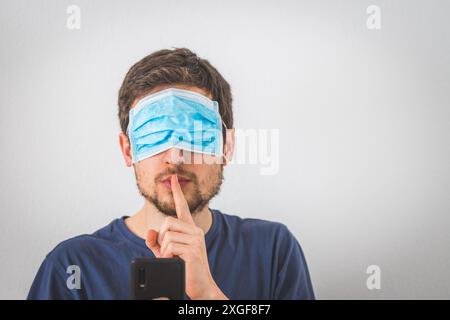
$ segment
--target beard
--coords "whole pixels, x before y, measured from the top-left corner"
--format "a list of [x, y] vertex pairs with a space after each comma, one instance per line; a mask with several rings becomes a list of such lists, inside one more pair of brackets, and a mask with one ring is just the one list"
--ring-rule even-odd
[[168, 216], [177, 217], [172, 191], [168, 190], [170, 196], [170, 200], [164, 200], [164, 197], [162, 193], [166, 193], [167, 191], [162, 192], [158, 187], [162, 179], [174, 174], [180, 175], [189, 179], [190, 180], [189, 184], [190, 186], [189, 190], [183, 190], [184, 197], [185, 197], [192, 215], [200, 211], [208, 204], [210, 200], [218, 194], [221, 186], [224, 179], [223, 174], [223, 165], [218, 165], [217, 169], [212, 173], [207, 175], [205, 181], [199, 183], [197, 176], [193, 173], [185, 170], [181, 165], [177, 165], [158, 174], [154, 179], [153, 190], [146, 185], [142, 180], [140, 174], [138, 174], [135, 167], [135, 173], [138, 190], [143, 197], [152, 204], [162, 213]]

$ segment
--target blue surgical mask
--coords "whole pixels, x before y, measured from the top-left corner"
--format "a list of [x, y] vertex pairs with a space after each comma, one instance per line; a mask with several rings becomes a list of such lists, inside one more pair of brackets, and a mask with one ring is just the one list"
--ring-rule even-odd
[[223, 145], [222, 122], [217, 101], [212, 101], [207, 97], [195, 92], [174, 88], [169, 88], [147, 96], [141, 99], [129, 113], [129, 122], [127, 133], [130, 139], [133, 163], [137, 162], [172, 148], [176, 148], [188, 151], [216, 156], [222, 156]]

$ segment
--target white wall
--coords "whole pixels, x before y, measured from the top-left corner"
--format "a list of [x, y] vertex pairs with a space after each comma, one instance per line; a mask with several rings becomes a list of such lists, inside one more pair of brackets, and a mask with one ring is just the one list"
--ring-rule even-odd
[[[61, 241], [81, 233], [90, 233], [122, 215], [134, 213], [142, 204], [135, 185], [133, 171], [124, 165], [118, 145], [117, 92], [128, 68], [145, 55], [163, 48], [186, 46], [214, 64], [233, 87], [236, 127], [280, 129], [280, 165], [278, 175], [262, 176], [257, 165], [234, 165], [225, 170], [226, 179], [221, 194], [211, 205], [227, 213], [284, 222], [294, 233], [304, 248], [318, 298], [366, 299], [391, 298], [450, 298], [450, 281], [448, 275], [450, 264], [450, 170], [450, 29], [448, 1], [247, 1], [74, 1], [2, 1], [0, 13], [0, 145], [2, 152], [0, 190], [0, 299], [24, 299], [44, 255]], [[382, 290], [367, 290], [366, 285], [366, 268], [373, 264], [380, 265]], [[382, 14], [381, 30], [366, 29], [367, 7], [372, 4], [380, 6]], [[76, 3], [81, 9], [81, 30], [66, 29], [67, 6]]]

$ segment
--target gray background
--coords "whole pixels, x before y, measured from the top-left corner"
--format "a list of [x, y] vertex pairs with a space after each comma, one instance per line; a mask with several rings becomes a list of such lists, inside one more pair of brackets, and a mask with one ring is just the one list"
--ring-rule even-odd
[[[450, 298], [449, 172], [450, 154], [450, 1], [443, 1], [58, 1], [1, 1], [0, 20], [0, 147], [2, 151], [0, 191], [0, 298], [24, 299], [38, 267], [46, 254], [60, 241], [79, 234], [92, 232], [119, 216], [136, 212], [143, 202], [136, 189], [133, 171], [125, 166], [118, 145], [117, 92], [124, 76], [131, 65], [144, 56], [158, 49], [186, 46], [214, 64], [233, 87], [236, 128], [280, 128], [280, 169], [277, 175], [261, 176], [258, 165], [233, 165], [225, 170], [226, 179], [221, 193], [211, 206], [227, 213], [284, 222], [296, 236], [305, 251], [317, 297], [321, 299]], [[367, 7], [373, 3], [382, 9], [382, 29], [377, 31], [366, 29]], [[367, 290], [366, 285], [366, 267], [379, 264], [382, 272], [380, 290]], [[81, 7], [81, 30], [66, 29], [67, 8], [71, 3]]]

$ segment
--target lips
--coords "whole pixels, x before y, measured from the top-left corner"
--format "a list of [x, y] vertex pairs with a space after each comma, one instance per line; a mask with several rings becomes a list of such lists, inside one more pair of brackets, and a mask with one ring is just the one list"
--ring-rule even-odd
[[[181, 187], [182, 187], [188, 184], [191, 180], [187, 178], [180, 176], [178, 176], [178, 181]], [[171, 189], [171, 176], [170, 176], [163, 180], [162, 179], [162, 184], [169, 189]]]

